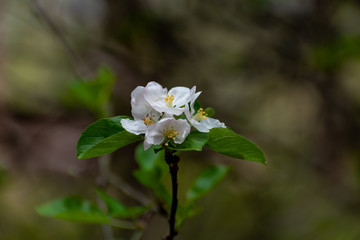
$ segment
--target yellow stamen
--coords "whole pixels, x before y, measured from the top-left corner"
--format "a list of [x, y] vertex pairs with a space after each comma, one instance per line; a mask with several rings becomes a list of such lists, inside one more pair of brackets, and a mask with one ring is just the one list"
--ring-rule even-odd
[[172, 107], [173, 102], [174, 98], [174, 97], [171, 93], [170, 97], [168, 93], [164, 98], [164, 100], [168, 107]]
[[154, 123], [154, 117], [155, 117], [154, 115], [152, 116], [148, 114], [147, 114], [145, 118], [141, 119], [143, 121], [146, 126], [148, 126]]
[[197, 113], [194, 117], [195, 120], [197, 121], [201, 121], [203, 119], [207, 119], [208, 114], [206, 114], [206, 112], [202, 109], [204, 108], [200, 108]]
[[170, 129], [167, 125], [167, 127], [163, 129], [163, 133], [164, 131], [163, 135], [169, 139], [175, 140], [177, 135], [180, 133], [176, 131], [178, 130], [173, 127], [173, 125]]

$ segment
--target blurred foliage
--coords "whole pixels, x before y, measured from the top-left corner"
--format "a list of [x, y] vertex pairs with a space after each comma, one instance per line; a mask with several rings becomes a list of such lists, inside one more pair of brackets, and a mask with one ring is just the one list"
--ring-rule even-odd
[[334, 42], [316, 47], [313, 52], [309, 57], [309, 61], [313, 64], [315, 68], [326, 71], [330, 71], [339, 67], [346, 61], [349, 61], [353, 59], [360, 59], [360, 38], [348, 37], [344, 38], [335, 40]]
[[106, 109], [109, 109], [110, 99], [112, 94], [113, 86], [115, 82], [115, 78], [114, 74], [108, 68], [102, 67], [98, 69], [96, 77], [94, 79], [86, 80], [88, 79], [83, 79], [72, 82], [69, 87], [70, 95], [67, 101], [73, 104], [78, 102], [80, 104], [84, 106], [92, 112], [96, 117], [101, 118], [107, 116]]
[[164, 151], [160, 151], [156, 153], [154, 150], [157, 149], [153, 146], [148, 149], [149, 150], [144, 151], [144, 147], [143, 144], [139, 144], [135, 151], [135, 159], [139, 166], [139, 169], [134, 170], [133, 174], [139, 182], [145, 186], [150, 188], [158, 199], [168, 204], [171, 204], [171, 199], [170, 195], [168, 191], [163, 183], [163, 179], [165, 175], [168, 171], [168, 167], [165, 161]]
[[110, 223], [110, 218], [103, 213], [100, 209], [97, 208], [95, 204], [89, 202], [89, 201], [85, 200], [75, 197], [65, 197], [67, 198], [58, 199], [40, 206], [37, 208], [37, 212], [41, 215], [60, 219], [69, 221], [89, 223], [108, 224]]
[[204, 195], [210, 191], [213, 187], [216, 184], [224, 177], [229, 170], [229, 167], [225, 166], [210, 166], [202, 172], [198, 178], [195, 181], [187, 193], [186, 196], [187, 201], [192, 202], [197, 200]]
[[98, 188], [96, 191], [97, 193], [105, 203], [107, 207], [107, 210], [110, 215], [114, 217], [125, 218], [134, 218], [143, 214], [148, 210], [149, 210], [149, 207], [145, 206], [133, 207], [127, 207], [123, 204], [114, 198], [110, 196]]

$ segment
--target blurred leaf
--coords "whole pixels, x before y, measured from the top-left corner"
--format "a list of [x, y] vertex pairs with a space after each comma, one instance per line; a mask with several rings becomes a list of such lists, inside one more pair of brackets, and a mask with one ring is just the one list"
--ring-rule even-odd
[[109, 217], [89, 201], [75, 197], [64, 197], [66, 198], [57, 199], [37, 207], [36, 209], [39, 214], [43, 216], [51, 217], [68, 221], [87, 223], [106, 224], [110, 224], [111, 220]]
[[171, 198], [170, 195], [166, 189], [164, 185], [160, 180], [161, 173], [160, 173], [158, 168], [157, 168], [153, 170], [155, 171], [148, 171], [140, 169], [135, 170], [133, 173], [136, 178], [139, 182], [145, 186], [150, 188], [158, 199], [168, 204], [172, 203], [171, 202]]
[[74, 99], [91, 111], [99, 118], [107, 116], [105, 110], [106, 106], [109, 102], [112, 93], [112, 89], [115, 82], [115, 77], [113, 73], [108, 68], [102, 67], [98, 71], [95, 79], [88, 80], [84, 79], [78, 80], [72, 83], [69, 88], [71, 94]]
[[169, 144], [168, 148], [171, 149], [181, 151], [190, 151], [194, 150], [197, 151], [201, 151], [203, 146], [205, 145], [209, 138], [208, 133], [205, 133], [197, 131], [192, 131], [186, 138], [184, 142], [181, 144], [177, 145], [171, 145]]
[[211, 117], [215, 115], [215, 111], [214, 108], [210, 107], [209, 107], [205, 109], [205, 113], [207, 114], [207, 117]]
[[117, 117], [107, 118], [101, 119], [89, 125], [82, 133], [78, 142], [77, 147], [77, 157], [80, 159], [84, 159], [98, 156], [110, 153], [124, 146], [142, 139], [142, 137], [128, 132], [121, 126], [120, 120], [129, 117], [123, 116], [115, 116]]
[[213, 188], [214, 188], [217, 183], [227, 174], [230, 168], [227, 166], [219, 165], [215, 165], [209, 167], [204, 170], [194, 182], [188, 191], [186, 195], [186, 198], [187, 202], [193, 202], [203, 196], [207, 193]]
[[183, 221], [196, 215], [202, 211], [202, 208], [200, 207], [194, 206], [196, 205], [192, 203], [185, 206], [178, 205], [176, 217], [176, 226], [179, 227], [183, 222]]
[[214, 188], [217, 183], [221, 181], [228, 172], [230, 167], [219, 165], [214, 165], [216, 166], [211, 166], [205, 169], [194, 182], [188, 191], [186, 195], [186, 206], [179, 205], [177, 209], [176, 224], [178, 228], [181, 225], [183, 221], [194, 216], [200, 212], [202, 208], [196, 206], [194, 202], [206, 194], [212, 189]]
[[142, 143], [136, 147], [135, 152], [135, 159], [139, 165], [140, 168], [146, 170], [151, 170], [158, 166], [165, 166], [165, 168], [167, 168], [165, 162], [163, 163], [165, 164], [159, 164], [160, 161], [163, 161], [164, 157], [164, 151], [158, 146], [152, 146], [147, 150], [145, 152], [144, 147]]
[[142, 143], [135, 149], [135, 159], [139, 165], [139, 169], [135, 170], [133, 173], [137, 180], [145, 186], [150, 188], [154, 193], [160, 200], [170, 204], [171, 200], [170, 194], [169, 194], [161, 180], [167, 172], [168, 168], [164, 158], [164, 151], [158, 151], [156, 154], [155, 151], [156, 147], [152, 146], [146, 151], [145, 151]]
[[123, 204], [117, 200], [99, 189], [96, 190], [97, 193], [105, 203], [107, 207], [108, 211], [109, 214], [114, 217], [129, 218], [133, 218], [141, 215], [147, 211], [150, 208], [146, 206], [132, 207], [127, 207]]
[[237, 134], [228, 128], [214, 128], [210, 130], [209, 139], [206, 145], [213, 150], [228, 156], [240, 159], [259, 162], [265, 164], [266, 162], [264, 154], [259, 147], [258, 147], [253, 143], [249, 140], [242, 136]]

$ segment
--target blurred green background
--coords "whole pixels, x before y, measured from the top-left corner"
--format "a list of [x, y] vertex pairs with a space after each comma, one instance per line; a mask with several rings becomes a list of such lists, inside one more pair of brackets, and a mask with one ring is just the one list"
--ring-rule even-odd
[[[130, 93], [138, 85], [144, 86], [149, 81], [156, 81], [169, 88], [176, 86], [197, 87], [202, 93], [199, 100], [205, 107], [212, 106], [216, 111], [216, 117], [237, 132], [252, 140], [264, 150], [269, 165], [230, 159], [207, 149], [201, 153], [184, 153], [180, 165], [180, 193], [184, 192], [196, 175], [206, 166], [212, 163], [225, 163], [232, 166], [232, 171], [213, 191], [198, 203], [204, 208], [200, 214], [184, 223], [178, 239], [275, 240], [345, 240], [360, 239], [360, 2], [348, 0], [210, 0], [206, 1], [190, 0], [168, 1], [162, 0], [73, 0], [40, 1], [2, 0], [0, 4], [0, 240], [40, 239], [104, 239], [101, 226], [65, 222], [41, 217], [35, 211], [35, 207], [54, 198], [70, 195], [84, 196], [95, 201], [94, 187], [97, 183], [99, 168], [96, 159], [76, 160], [76, 143], [82, 130], [98, 116], [79, 103], [69, 92], [69, 86], [79, 79], [93, 79], [99, 66], [107, 66], [115, 72], [116, 80], [112, 93], [112, 115], [130, 115]], [[136, 167], [133, 155], [135, 144], [115, 152], [111, 164], [113, 171], [151, 197], [149, 192], [136, 183], [131, 173]], [[155, 216], [143, 235], [142, 240], [158, 240], [167, 232], [167, 221]], [[131, 231], [114, 229], [115, 239], [130, 239]], [[132, 203], [130, 199], [113, 189], [119, 199]]]

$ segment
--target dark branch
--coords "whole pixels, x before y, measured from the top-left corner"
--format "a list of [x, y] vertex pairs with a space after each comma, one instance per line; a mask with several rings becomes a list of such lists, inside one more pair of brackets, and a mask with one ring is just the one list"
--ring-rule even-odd
[[165, 159], [169, 167], [170, 172], [172, 181], [172, 201], [171, 210], [168, 222], [169, 222], [169, 233], [167, 237], [164, 239], [169, 240], [173, 240], [174, 238], [178, 233], [175, 229], [176, 223], [175, 225], [176, 219], [176, 213], [178, 202], [178, 196], [177, 198], [178, 188], [177, 176], [178, 170], [179, 168], [178, 163], [180, 159], [178, 156], [174, 155], [174, 151], [166, 150]]

